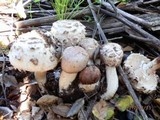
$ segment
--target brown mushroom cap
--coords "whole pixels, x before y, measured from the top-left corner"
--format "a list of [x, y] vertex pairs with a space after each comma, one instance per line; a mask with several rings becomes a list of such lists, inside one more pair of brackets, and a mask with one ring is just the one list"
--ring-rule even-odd
[[72, 47], [67, 47], [64, 51], [62, 55], [61, 68], [62, 66], [63, 71], [67, 72], [68, 73], [76, 73], [84, 69], [86, 66], [89, 59], [89, 56], [87, 52], [82, 47], [76, 46], [70, 46]]
[[108, 43], [104, 45], [103, 45], [101, 49], [100, 50], [100, 55], [103, 61], [106, 65], [111, 67], [116, 66], [117, 66], [121, 63], [123, 55], [123, 51], [121, 46], [119, 44], [115, 43]]
[[98, 68], [95, 66], [89, 66], [87, 67], [83, 70], [80, 72], [79, 77], [80, 83], [85, 84], [93, 84], [97, 82], [98, 82], [98, 79], [99, 81], [101, 77], [101, 73], [99, 69], [100, 68]]

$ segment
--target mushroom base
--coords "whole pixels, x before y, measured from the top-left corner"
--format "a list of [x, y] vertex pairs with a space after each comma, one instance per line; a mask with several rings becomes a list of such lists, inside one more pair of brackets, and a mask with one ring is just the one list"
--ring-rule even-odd
[[80, 89], [84, 92], [90, 92], [96, 89], [97, 86], [99, 86], [99, 81], [93, 84], [84, 84], [80, 83], [79, 86]]

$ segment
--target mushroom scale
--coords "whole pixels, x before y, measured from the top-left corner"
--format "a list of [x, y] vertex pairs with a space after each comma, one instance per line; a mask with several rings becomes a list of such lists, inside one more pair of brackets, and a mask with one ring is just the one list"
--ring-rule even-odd
[[84, 38], [85, 38], [86, 33], [85, 26], [77, 20], [59, 20], [55, 22], [54, 22], [51, 29], [51, 33], [54, 38], [55, 38], [56, 42], [56, 43], [61, 45], [65, 48], [74, 45], [72, 46], [78, 45], [79, 41]]
[[152, 61], [143, 55], [142, 55], [138, 53], [131, 53], [127, 58], [124, 63], [124, 68], [130, 79], [133, 86], [137, 91], [142, 92], [148, 94], [146, 93], [151, 93], [156, 90], [157, 84], [158, 84], [158, 80], [159, 78], [157, 74], [156, 76], [156, 70], [160, 68], [160, 57], [158, 57], [153, 60]]

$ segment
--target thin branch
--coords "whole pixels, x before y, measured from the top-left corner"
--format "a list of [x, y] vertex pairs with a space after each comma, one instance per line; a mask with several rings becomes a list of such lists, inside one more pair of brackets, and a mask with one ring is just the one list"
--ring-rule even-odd
[[143, 118], [143, 120], [149, 120], [149, 119], [142, 106], [138, 99], [138, 98], [135, 93], [128, 79], [126, 74], [124, 72], [121, 66], [119, 66], [118, 69], [118, 71], [123, 79], [122, 79], [124, 82], [130, 94], [134, 100], [135, 103], [138, 108], [138, 109], [141, 114]]
[[131, 28], [136, 32], [138, 33], [142, 36], [148, 39], [149, 41], [150, 39], [149, 43], [150, 45], [155, 46], [155, 48], [159, 50], [160, 52], [160, 40], [144, 30], [138, 25], [130, 21], [124, 17], [120, 14], [116, 15], [115, 14], [103, 9], [101, 9], [102, 12], [113, 17], [117, 19]]
[[89, 7], [91, 11], [97, 26], [97, 28], [99, 32], [101, 35], [103, 41], [101, 42], [105, 43], [108, 43], [108, 41], [101, 27], [95, 12], [93, 9], [94, 9], [94, 7], [91, 1], [92, 0], [87, 0], [87, 1], [89, 5]]
[[[144, 20], [140, 18], [135, 16], [123, 11], [124, 10], [121, 10], [117, 8], [117, 13], [121, 14], [121, 15], [130, 20], [134, 22], [147, 28], [150, 28], [151, 26], [149, 23]], [[109, 3], [102, 1], [101, 4], [105, 6], [108, 11], [113, 12], [114, 12], [113, 8], [112, 7]]]

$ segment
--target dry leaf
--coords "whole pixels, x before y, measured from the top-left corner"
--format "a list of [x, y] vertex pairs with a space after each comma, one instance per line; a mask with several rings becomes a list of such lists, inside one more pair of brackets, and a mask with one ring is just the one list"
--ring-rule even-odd
[[58, 101], [58, 97], [57, 97], [53, 95], [45, 95], [43, 96], [37, 100], [37, 104], [39, 105], [48, 106], [54, 104]]
[[52, 108], [53, 112], [57, 114], [58, 115], [63, 116], [61, 117], [66, 117], [68, 112], [70, 109], [71, 108], [70, 105], [66, 104], [62, 105], [60, 105], [54, 106]]
[[[16, 88], [17, 84], [17, 81], [15, 77], [11, 75], [4, 74], [3, 79], [3, 83], [4, 83], [6, 87], [15, 86]], [[0, 81], [2, 81], [2, 74], [0, 74]]]
[[97, 120], [108, 120], [112, 118], [114, 114], [114, 106], [113, 108], [110, 104], [103, 100], [101, 100], [95, 104], [92, 110], [93, 115], [97, 118], [99, 119]]
[[153, 101], [158, 104], [160, 107], [160, 98], [158, 98]]
[[84, 98], [82, 98], [77, 100], [76, 100], [74, 104], [73, 104], [71, 108], [67, 114], [67, 117], [71, 117], [78, 113], [81, 108], [83, 107], [84, 103]]
[[33, 120], [42, 120], [42, 119], [44, 115], [44, 112], [41, 108], [40, 110], [40, 107], [38, 107], [32, 106], [32, 114], [31, 112]]

